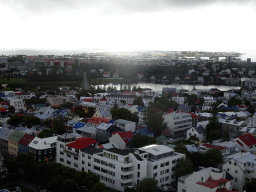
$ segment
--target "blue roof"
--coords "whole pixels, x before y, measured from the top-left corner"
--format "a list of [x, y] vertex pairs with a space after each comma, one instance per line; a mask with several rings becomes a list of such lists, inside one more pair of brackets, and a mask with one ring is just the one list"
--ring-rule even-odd
[[249, 113], [251, 112], [245, 111], [243, 112], [247, 114], [245, 115], [249, 115], [248, 116], [253, 114]]
[[185, 146], [189, 152], [193, 153], [194, 152], [199, 152], [195, 145], [193, 144], [191, 145], [185, 145]]
[[0, 97], [5, 97], [5, 94], [4, 93], [0, 93]]
[[137, 107], [137, 110], [140, 111], [144, 110], [146, 108], [143, 106], [141, 107]]
[[111, 120], [106, 124], [112, 124], [116, 121], [113, 119]]
[[150, 131], [149, 131], [147, 127], [143, 128], [137, 130], [132, 133], [135, 135], [150, 135], [154, 133]]
[[236, 107], [224, 107], [223, 105], [222, 109], [230, 110], [231, 109], [236, 110], [240, 110]]
[[86, 126], [88, 126], [84, 123], [77, 122], [73, 127], [74, 128], [80, 128]]

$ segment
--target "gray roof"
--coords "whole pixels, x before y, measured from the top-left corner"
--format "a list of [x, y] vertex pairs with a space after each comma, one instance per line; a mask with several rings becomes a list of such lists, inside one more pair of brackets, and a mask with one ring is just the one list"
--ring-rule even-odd
[[0, 129], [0, 139], [6, 140], [7, 141], [9, 137], [13, 132], [12, 130], [8, 130], [1, 128]]
[[75, 130], [87, 133], [93, 133], [91, 134], [96, 133], [96, 128], [92, 127], [81, 127], [83, 128], [79, 128]]
[[249, 152], [243, 153], [238, 152], [238, 153], [231, 155], [226, 157], [225, 159], [232, 159], [232, 158], [239, 162], [244, 164], [245, 163], [249, 162], [254, 164], [255, 166], [256, 164], [256, 160], [255, 162], [256, 156], [256, 155], [253, 154]]
[[97, 109], [98, 107], [101, 108], [112, 109], [113, 107], [114, 106], [106, 105], [96, 105]]
[[100, 113], [102, 117], [107, 117], [112, 116], [111, 112], [109, 111], [99, 110], [99, 114]]
[[114, 122], [116, 123], [120, 123], [125, 124], [132, 123], [132, 121], [130, 121], [122, 119], [119, 119]]
[[190, 112], [191, 111], [191, 107], [190, 106], [186, 106], [186, 105], [181, 104], [178, 106], [178, 110], [185, 111], [186, 112]]
[[[75, 133], [65, 133], [63, 134], [58, 136], [58, 138], [65, 139], [70, 139], [77, 138], [79, 134]], [[80, 136], [81, 138], [81, 135]]]
[[98, 126], [97, 125], [97, 129], [103, 130], [107, 130], [108, 128], [112, 126], [112, 124], [102, 123]]

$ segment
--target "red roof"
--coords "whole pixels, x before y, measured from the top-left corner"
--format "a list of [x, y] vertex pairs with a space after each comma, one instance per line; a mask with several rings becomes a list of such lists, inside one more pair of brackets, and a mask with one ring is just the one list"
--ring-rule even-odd
[[250, 146], [255, 145], [256, 143], [256, 138], [255, 138], [250, 134], [245, 134], [247, 135], [243, 135], [237, 138], [240, 139], [245, 145]]
[[76, 141], [73, 142], [66, 145], [67, 146], [77, 149], [81, 149], [91, 146], [93, 144], [98, 143], [97, 141], [92, 138], [86, 137], [80, 137], [82, 138], [77, 138]]
[[107, 101], [107, 99], [100, 99], [100, 101]]
[[18, 144], [19, 143], [23, 145], [28, 146], [30, 143], [35, 137], [31, 135], [27, 134], [26, 134], [19, 140]]
[[238, 108], [247, 108], [249, 106], [245, 105], [238, 105]]
[[243, 144], [238, 140], [235, 141], [241, 146], [243, 146]]
[[207, 148], [215, 149], [220, 150], [227, 149], [224, 147], [216, 145], [208, 144], [204, 143], [206, 144], [201, 145]]
[[0, 102], [1, 105], [9, 105], [9, 102], [3, 101], [4, 102]]
[[110, 121], [108, 119], [101, 117], [93, 117], [95, 116], [92, 117], [87, 121], [94, 124], [108, 123]]
[[2, 108], [1, 107], [0, 112], [6, 112], [6, 109]]
[[117, 131], [118, 132], [114, 132], [113, 135], [118, 134], [123, 140], [127, 145], [133, 137], [133, 133], [130, 131], [125, 132], [121, 132]]
[[90, 102], [96, 99], [91, 99], [87, 98], [89, 99], [84, 99], [85, 102]]
[[223, 183], [223, 182], [227, 183], [231, 180], [220, 178], [222, 179], [217, 180], [213, 180], [211, 177], [205, 182], [199, 182], [195, 183], [203, 186], [206, 187], [207, 187], [211, 189], [215, 188], [219, 186], [219, 183]]

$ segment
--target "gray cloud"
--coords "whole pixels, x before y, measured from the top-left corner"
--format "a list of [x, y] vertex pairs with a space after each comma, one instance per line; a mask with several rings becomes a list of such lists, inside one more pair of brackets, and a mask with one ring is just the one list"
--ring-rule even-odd
[[255, 2], [255, 0], [71, 0], [29, 0], [0, 0], [0, 4], [6, 5], [10, 7], [24, 11], [28, 11], [37, 14], [41, 14], [49, 12], [56, 12], [64, 10], [75, 10], [89, 8], [95, 8], [100, 9], [107, 14], [111, 14], [117, 12], [127, 14], [134, 13], [153, 12], [157, 12], [165, 10], [173, 9], [177, 8], [192, 9], [202, 6], [206, 6], [214, 4], [229, 4], [234, 3], [244, 5], [249, 2]]

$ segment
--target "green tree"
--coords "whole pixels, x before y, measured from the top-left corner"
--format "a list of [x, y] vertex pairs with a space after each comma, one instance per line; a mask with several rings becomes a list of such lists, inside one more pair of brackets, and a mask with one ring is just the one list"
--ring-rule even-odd
[[[215, 131], [219, 131], [219, 125], [220, 127], [218, 119], [216, 116], [214, 116], [210, 118], [209, 121], [209, 122], [206, 127], [206, 133], [207, 139], [216, 139], [216, 137], [214, 135], [214, 133], [218, 133]], [[211, 138], [212, 137], [213, 137], [215, 138]]]
[[56, 133], [60, 135], [66, 132], [65, 123], [64, 119], [60, 116], [58, 116], [58, 117], [54, 119], [53, 124], [53, 128], [52, 128]]
[[133, 105], [144, 106], [144, 103], [142, 97], [141, 96], [137, 98], [133, 101]]
[[157, 182], [158, 184], [157, 180], [154, 179], [156, 178], [146, 178], [142, 179], [136, 187], [136, 191], [139, 192], [154, 192], [158, 187]]
[[16, 115], [12, 115], [14, 116], [11, 116], [9, 120], [6, 122], [10, 125], [12, 125], [17, 127], [18, 125], [18, 124], [22, 123], [23, 119], [23, 116]]
[[251, 181], [246, 182], [244, 186], [244, 190], [247, 192], [255, 192], [256, 186], [256, 179], [254, 178], [250, 180]]
[[228, 106], [231, 107], [236, 107], [237, 105], [241, 105], [242, 103], [243, 102], [239, 99], [237, 99], [233, 97], [232, 98], [228, 100]]
[[34, 125], [39, 125], [41, 121], [38, 117], [32, 116], [24, 116], [23, 119], [25, 127], [26, 125], [29, 129], [30, 128]]
[[176, 171], [176, 177], [177, 179], [188, 174], [193, 173], [194, 167], [192, 163], [189, 159], [181, 159], [177, 164], [175, 169]]
[[149, 130], [154, 133], [155, 136], [161, 135], [162, 129], [163, 131], [166, 127], [166, 123], [164, 121], [164, 116], [163, 118], [164, 111], [163, 111], [160, 109], [154, 107], [154, 105], [150, 105], [147, 109], [144, 110], [146, 119], [146, 123]]
[[157, 143], [156, 139], [152, 138], [154, 137], [149, 137], [145, 135], [134, 135], [133, 138], [132, 138], [130, 143], [132, 147], [137, 148], [143, 147], [148, 145], [155, 144]]
[[254, 106], [250, 105], [249, 107], [248, 105], [247, 111], [251, 113], [252, 114], [256, 113], [254, 112], [256, 111]]
[[45, 138], [54, 136], [54, 134], [57, 134], [55, 133], [57, 132], [52, 129], [45, 129], [36, 136], [40, 138]]
[[223, 162], [223, 157], [220, 150], [215, 149], [211, 149], [207, 151], [203, 154], [203, 156], [202, 161], [204, 166], [209, 167], [217, 167], [218, 165], [219, 164]]
[[228, 131], [224, 131], [226, 132], [223, 132], [221, 136], [223, 141], [229, 141], [229, 139], [230, 135]]
[[133, 114], [128, 110], [124, 108], [118, 108], [120, 109], [112, 108], [111, 112], [113, 120], [114, 119], [123, 119], [135, 122], [139, 122], [137, 121], [139, 120], [137, 115]]
[[196, 152], [192, 152], [194, 153], [190, 153], [187, 157], [189, 160], [190, 158], [190, 160], [194, 166], [195, 167], [202, 166], [202, 157], [203, 157], [202, 153]]
[[177, 144], [174, 148], [174, 149], [176, 152], [188, 155], [189, 153], [187, 149], [184, 145], [180, 144]]

